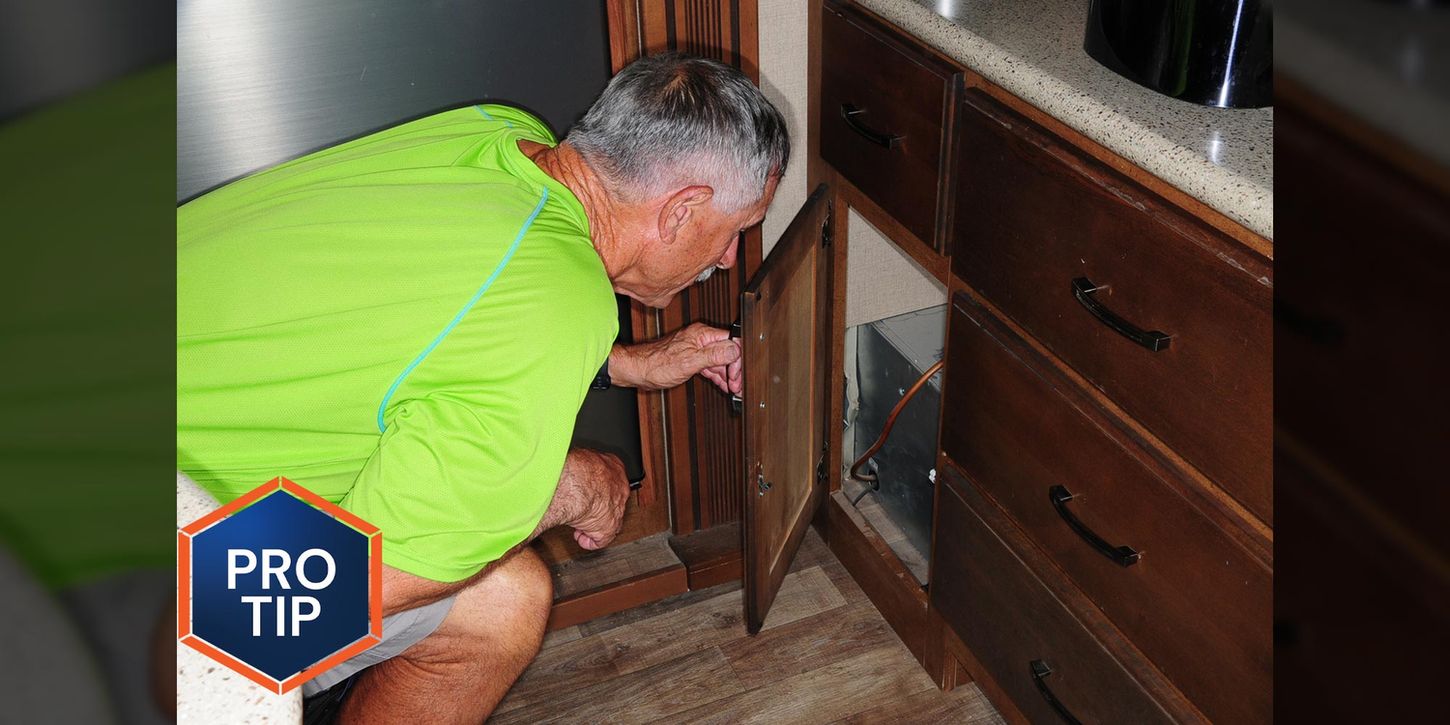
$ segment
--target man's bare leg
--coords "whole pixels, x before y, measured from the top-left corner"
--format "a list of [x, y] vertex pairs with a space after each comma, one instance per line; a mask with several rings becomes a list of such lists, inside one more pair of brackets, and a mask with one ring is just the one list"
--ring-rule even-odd
[[530, 549], [524, 548], [500, 563], [480, 579], [459, 592], [452, 609], [436, 631], [397, 656], [362, 672], [343, 706], [340, 717], [341, 723], [482, 723], [539, 651], [552, 600], [552, 583], [546, 564]]

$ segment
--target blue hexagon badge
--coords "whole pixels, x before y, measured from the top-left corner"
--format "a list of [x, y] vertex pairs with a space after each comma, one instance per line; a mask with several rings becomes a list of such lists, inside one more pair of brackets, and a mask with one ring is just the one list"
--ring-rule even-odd
[[273, 692], [284, 693], [379, 642], [381, 637], [381, 537], [379, 529], [289, 480], [277, 477], [178, 531], [178, 639]]

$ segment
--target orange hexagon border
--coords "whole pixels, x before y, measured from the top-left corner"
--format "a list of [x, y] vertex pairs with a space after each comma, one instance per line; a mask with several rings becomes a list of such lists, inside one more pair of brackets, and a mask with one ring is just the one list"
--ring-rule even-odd
[[[381, 642], [382, 626], [382, 538], [378, 528], [288, 479], [278, 476], [177, 531], [177, 632], [178, 640], [270, 691], [280, 695], [292, 690], [330, 668]], [[283, 491], [321, 510], [368, 537], [370, 544], [369, 567], [369, 596], [370, 630], [364, 637], [285, 680], [280, 681], [252, 667], [207, 642], [191, 632], [191, 548], [192, 538], [229, 516], [277, 491]]]

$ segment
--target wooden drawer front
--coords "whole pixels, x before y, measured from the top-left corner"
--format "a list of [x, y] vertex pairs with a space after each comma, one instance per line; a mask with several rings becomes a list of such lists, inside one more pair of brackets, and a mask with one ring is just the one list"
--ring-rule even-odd
[[944, 171], [947, 116], [953, 115], [962, 74], [955, 68], [923, 52], [911, 41], [850, 7], [827, 2], [822, 16], [822, 79], [819, 114], [821, 154], [824, 159], [918, 238], [942, 252], [937, 231], [944, 196], [940, 184]]
[[[959, 145], [959, 175], [952, 266], [954, 273], [1003, 310], [1132, 415], [1261, 518], [1271, 522], [1272, 296], [1270, 265], [1103, 164], [1082, 154], [980, 91], [966, 93]], [[1087, 309], [1093, 303], [1143, 331], [1160, 331], [1170, 336], [1167, 347], [1155, 352], [1117, 332]], [[1107, 288], [1078, 298], [1073, 285], [1079, 278]]]
[[[1039, 687], [1044, 685], [1054, 699], [1074, 717], [1085, 723], [1158, 723], [1175, 721], [1140, 683], [1064, 605], [984, 518], [954, 489], [968, 486], [947, 469], [939, 491], [934, 572], [930, 593], [932, 604], [1030, 723], [1056, 723], [1066, 721]], [[1052, 672], [1041, 678], [1034, 676], [1034, 662], [1047, 667]]]
[[[1003, 342], [1022, 345], [965, 296], [955, 296], [948, 351], [949, 377], [945, 393], [942, 444], [947, 454], [982, 491], [1009, 513], [1022, 529], [1149, 658], [1213, 719], [1228, 722], [1268, 720], [1271, 712], [1272, 648], [1271, 636], [1272, 574], [1174, 489], [1075, 407], [1074, 403], [1020, 360]], [[1055, 503], [1053, 494], [1065, 492], [1073, 498]], [[1112, 557], [1098, 546], [1118, 550]]]

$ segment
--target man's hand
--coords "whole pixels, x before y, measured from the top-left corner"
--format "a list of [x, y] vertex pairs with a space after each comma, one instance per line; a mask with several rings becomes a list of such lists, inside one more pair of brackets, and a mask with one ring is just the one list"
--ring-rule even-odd
[[[569, 452], [553, 499], [533, 533], [502, 556], [498, 561], [506, 559], [546, 530], [559, 525], [572, 525], [576, 542], [586, 550], [600, 549], [608, 545], [619, 532], [629, 493], [629, 486], [624, 466], [615, 455], [583, 449], [574, 449]], [[384, 616], [438, 601], [464, 588], [487, 574], [497, 562], [493, 562], [473, 576], [457, 582], [439, 582], [412, 575], [387, 565], [383, 567]]]
[[624, 466], [615, 455], [584, 449], [574, 449], [569, 452], [554, 498], [535, 532], [535, 536], [556, 525], [568, 525], [574, 528], [574, 538], [580, 547], [587, 550], [603, 549], [616, 537], [622, 525], [622, 519], [629, 494], [629, 486]]
[[697, 373], [714, 383], [727, 393], [740, 394], [743, 384], [740, 343], [730, 338], [727, 331], [700, 323], [695, 323], [660, 339], [634, 346], [615, 345], [608, 360], [612, 383], [619, 386], [655, 390], [676, 387]]

